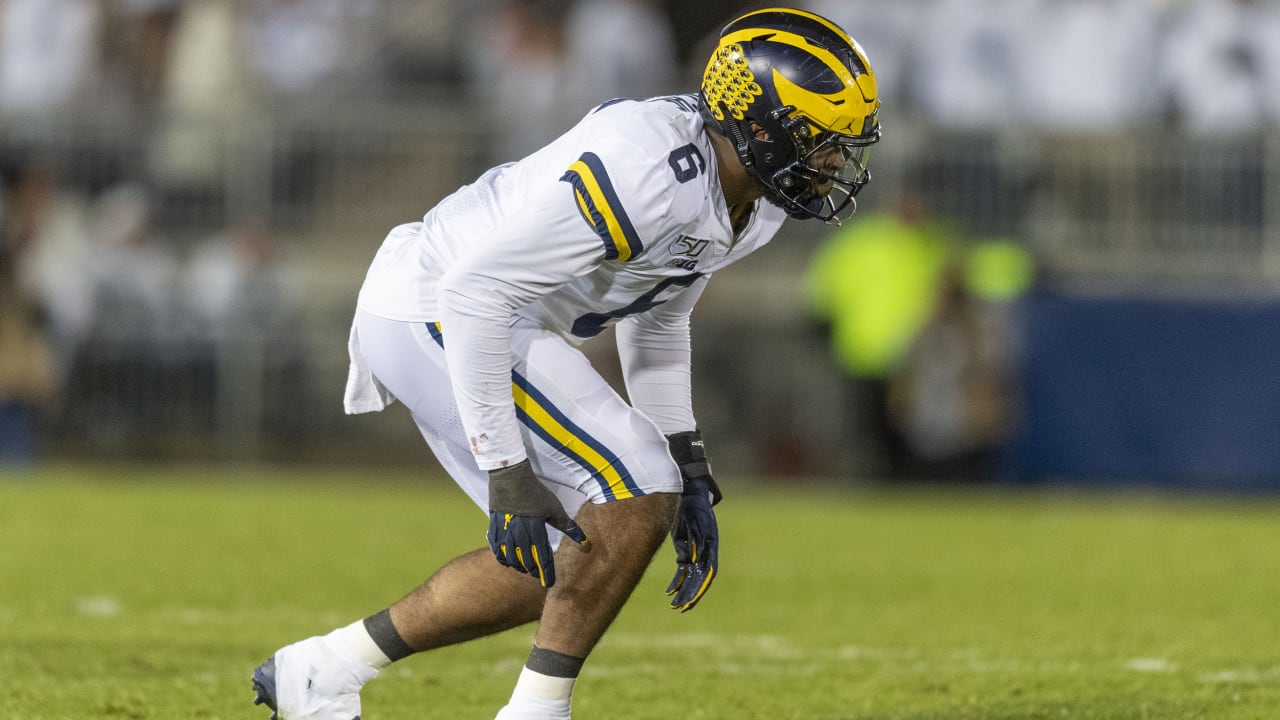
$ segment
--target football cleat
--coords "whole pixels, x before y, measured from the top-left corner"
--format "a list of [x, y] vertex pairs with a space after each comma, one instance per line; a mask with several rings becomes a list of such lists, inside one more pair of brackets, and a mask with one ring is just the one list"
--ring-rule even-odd
[[264, 662], [254, 670], [252, 680], [255, 693], [254, 705], [266, 704], [272, 711], [271, 720], [278, 720], [276, 697], [275, 672], [275, 663], [274, 657]]
[[360, 688], [378, 674], [377, 670], [356, 659], [347, 658], [323, 637], [312, 637], [281, 649], [255, 669], [252, 678], [256, 705], [265, 705], [272, 710], [271, 720], [359, 720], [361, 713]]

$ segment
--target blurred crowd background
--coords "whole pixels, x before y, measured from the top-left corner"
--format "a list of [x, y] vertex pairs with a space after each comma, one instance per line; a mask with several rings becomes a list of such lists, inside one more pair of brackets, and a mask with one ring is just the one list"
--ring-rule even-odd
[[[842, 228], [791, 222], [773, 244], [715, 279], [695, 316], [695, 405], [721, 471], [785, 477], [1031, 482], [1125, 482], [1280, 490], [1280, 380], [1274, 374], [1280, 341], [1280, 3], [1268, 0], [811, 0], [797, 4], [835, 19], [864, 45], [879, 79], [884, 130], [858, 216]], [[346, 418], [341, 411], [347, 329], [365, 266], [391, 226], [414, 219], [485, 168], [535, 149], [604, 99], [693, 92], [720, 26], [756, 4], [716, 0], [0, 0], [0, 461], [12, 467], [48, 459], [396, 463], [433, 463], [402, 412]], [[606, 343], [593, 343], [589, 352], [614, 377], [617, 367]]]

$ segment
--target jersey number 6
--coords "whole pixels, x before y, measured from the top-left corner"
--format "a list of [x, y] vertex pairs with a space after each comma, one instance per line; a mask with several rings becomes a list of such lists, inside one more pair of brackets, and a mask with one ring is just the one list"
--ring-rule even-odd
[[682, 184], [692, 180], [705, 170], [706, 164], [705, 158], [696, 145], [689, 143], [673, 151], [669, 155], [668, 162], [674, 173], [676, 180]]

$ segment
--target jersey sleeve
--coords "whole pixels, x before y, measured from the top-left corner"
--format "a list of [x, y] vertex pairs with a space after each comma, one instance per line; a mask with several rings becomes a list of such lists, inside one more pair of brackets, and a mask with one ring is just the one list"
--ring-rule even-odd
[[663, 215], [663, 188], [653, 186], [653, 160], [624, 140], [605, 138], [595, 145], [599, 150], [582, 151], [551, 181], [551, 174], [541, 181], [535, 195], [456, 258], [437, 286], [444, 344], [460, 416], [480, 468], [488, 471], [526, 458], [512, 398], [510, 323], [516, 311], [608, 261], [628, 262], [644, 250], [644, 239]]
[[604, 258], [599, 238], [582, 223], [572, 192], [561, 182], [547, 183], [540, 192], [483, 237], [477, 237], [466, 253], [458, 256], [436, 286], [443, 342], [460, 416], [480, 468], [486, 470], [502, 467], [524, 459], [527, 455], [520, 436], [512, 394], [512, 365], [510, 326], [515, 311], [597, 266]]
[[644, 248], [644, 243], [616, 189], [601, 157], [592, 151], [583, 152], [560, 179], [571, 186], [580, 216], [583, 220], [601, 240], [605, 259], [626, 262], [638, 255]]
[[[610, 116], [595, 123], [604, 131], [596, 133], [560, 178], [571, 187], [581, 221], [599, 238], [605, 259], [626, 263], [635, 260], [658, 238], [669, 236], [676, 227], [688, 222], [701, 198], [694, 186], [684, 185], [691, 178], [679, 172], [687, 168], [677, 164], [679, 160], [699, 169], [705, 168], [705, 159], [696, 147], [676, 138], [673, 130], [662, 122], [665, 116], [653, 113], [643, 114], [616, 112], [612, 108], [604, 110]], [[684, 157], [686, 152], [696, 153], [696, 157]]]
[[633, 405], [656, 423], [664, 434], [697, 429], [691, 399], [691, 350], [690, 317], [693, 306], [702, 293], [709, 276], [703, 276], [674, 298], [648, 312], [627, 318], [618, 325], [616, 336], [619, 355], [627, 391]]

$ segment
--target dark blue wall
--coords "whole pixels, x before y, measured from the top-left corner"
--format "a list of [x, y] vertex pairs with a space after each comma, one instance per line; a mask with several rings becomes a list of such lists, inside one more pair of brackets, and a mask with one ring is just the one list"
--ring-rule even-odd
[[1085, 299], [1039, 294], [1027, 299], [1024, 378], [1025, 418], [1010, 457], [1013, 476], [1030, 481], [1057, 479], [1154, 483], [1159, 485], [1280, 490], [1280, 303], [1198, 302], [1121, 299]]

